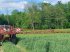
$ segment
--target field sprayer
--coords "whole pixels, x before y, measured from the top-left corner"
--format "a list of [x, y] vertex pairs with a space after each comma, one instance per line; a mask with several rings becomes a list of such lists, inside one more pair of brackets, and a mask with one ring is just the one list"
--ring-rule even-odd
[[22, 30], [19, 28], [14, 28], [13, 26], [7, 25], [0, 25], [0, 45], [2, 45], [2, 43], [5, 39], [7, 35], [8, 37], [8, 38], [11, 42], [15, 43], [16, 41], [16, 34], [17, 34]]

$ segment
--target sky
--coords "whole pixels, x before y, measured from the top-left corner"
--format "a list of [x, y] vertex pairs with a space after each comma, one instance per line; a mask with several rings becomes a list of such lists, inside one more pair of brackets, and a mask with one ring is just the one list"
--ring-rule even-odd
[[38, 3], [42, 2], [47, 3], [55, 4], [59, 1], [61, 1], [63, 3], [67, 3], [69, 1], [70, 1], [70, 0], [4, 0], [0, 0], [0, 13], [4, 13], [5, 14], [10, 13], [15, 9], [16, 9], [20, 11], [24, 9], [29, 6], [30, 6], [30, 3], [33, 2]]
[[70, 1], [70, 0], [44, 0], [42, 1], [46, 3], [47, 1], [48, 3], [55, 4], [59, 1], [63, 2], [61, 3], [66, 3]]

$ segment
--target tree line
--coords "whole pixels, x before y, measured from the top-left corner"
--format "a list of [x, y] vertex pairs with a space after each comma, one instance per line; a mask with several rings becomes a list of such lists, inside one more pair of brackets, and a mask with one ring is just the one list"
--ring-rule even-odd
[[3, 25], [8, 25], [8, 24], [13, 26], [16, 27], [24, 28], [29, 29], [61, 29], [70, 28], [70, 2], [64, 4], [60, 2], [62, 1], [58, 1], [58, 3], [54, 5], [53, 5], [49, 3], [40, 3], [34, 4], [36, 3], [32, 4], [30, 4], [32, 5], [21, 12], [17, 10], [13, 10], [10, 16], [8, 13], [7, 15], [1, 14], [0, 15], [0, 24]]

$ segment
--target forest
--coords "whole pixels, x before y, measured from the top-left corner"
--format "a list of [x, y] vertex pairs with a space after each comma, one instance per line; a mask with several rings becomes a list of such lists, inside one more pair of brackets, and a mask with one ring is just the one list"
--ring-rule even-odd
[[0, 25], [11, 25], [15, 27], [18, 27], [28, 29], [65, 29], [70, 28], [70, 2], [64, 4], [60, 1], [58, 1], [57, 4], [53, 5], [49, 3], [40, 3], [34, 4], [36, 3], [31, 3], [30, 2], [31, 6], [23, 10], [24, 11], [13, 10], [11, 14], [6, 14], [8, 15], [2, 14], [0, 14]]

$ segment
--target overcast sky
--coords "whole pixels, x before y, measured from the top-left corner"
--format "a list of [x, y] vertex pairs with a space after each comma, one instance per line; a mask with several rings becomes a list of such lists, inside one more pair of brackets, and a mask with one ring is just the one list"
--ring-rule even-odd
[[0, 0], [0, 13], [7, 13], [7, 9], [10, 13], [13, 9], [21, 10], [25, 8], [27, 6], [29, 6], [29, 2], [35, 2], [36, 3], [43, 2], [47, 3], [46, 2], [53, 4], [55, 4], [59, 1], [63, 2], [61, 3], [65, 3], [69, 1], [70, 1], [70, 0]]

